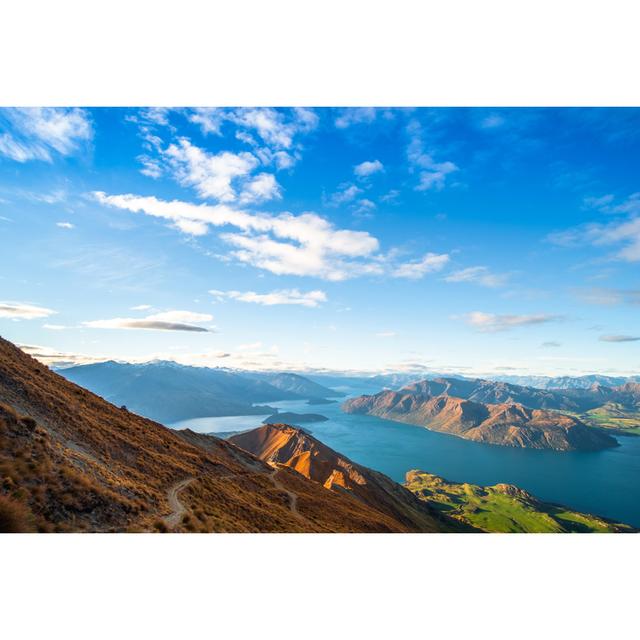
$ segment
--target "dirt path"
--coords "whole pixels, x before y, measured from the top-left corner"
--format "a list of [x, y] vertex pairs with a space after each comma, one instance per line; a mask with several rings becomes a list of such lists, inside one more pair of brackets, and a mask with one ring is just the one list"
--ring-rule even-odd
[[[186, 508], [179, 499], [179, 494], [196, 479], [192, 477], [181, 480], [170, 487], [167, 492], [167, 500], [172, 511], [169, 515], [163, 517], [163, 521], [168, 529], [172, 530], [179, 525], [183, 516], [186, 512]], [[276, 477], [280, 469], [276, 468], [267, 476], [277, 490], [287, 494], [289, 501], [289, 507], [293, 515], [297, 518], [303, 520], [307, 520], [299, 512], [297, 507], [298, 495], [294, 492], [286, 488]], [[233, 477], [238, 474], [229, 474], [221, 477]]]
[[283, 492], [287, 494], [289, 498], [290, 509], [295, 516], [300, 519], [305, 519], [299, 512], [297, 508], [297, 504], [298, 496], [297, 494], [287, 489], [280, 481], [276, 479], [276, 476], [279, 471], [280, 470], [276, 468], [269, 476], [276, 489]]
[[167, 492], [167, 499], [172, 510], [170, 514], [164, 517], [163, 520], [168, 529], [172, 530], [179, 524], [182, 517], [185, 513], [186, 509], [179, 499], [178, 494], [196, 479], [194, 478], [187, 478], [171, 486]]

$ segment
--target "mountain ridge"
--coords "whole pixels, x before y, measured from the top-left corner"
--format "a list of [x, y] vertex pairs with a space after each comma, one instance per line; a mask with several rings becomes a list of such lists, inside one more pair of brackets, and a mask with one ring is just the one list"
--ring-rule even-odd
[[[478, 442], [506, 446], [553, 449], [562, 451], [573, 450], [595, 450], [617, 445], [617, 441], [610, 436], [588, 426], [577, 418], [544, 409], [531, 408], [513, 400], [513, 389], [502, 384], [494, 384], [487, 381], [467, 381], [440, 379], [432, 381], [427, 380], [412, 384], [397, 391], [383, 391], [377, 394], [349, 399], [341, 406], [346, 413], [361, 413], [424, 427]], [[497, 402], [487, 402], [484, 398], [503, 401]]]

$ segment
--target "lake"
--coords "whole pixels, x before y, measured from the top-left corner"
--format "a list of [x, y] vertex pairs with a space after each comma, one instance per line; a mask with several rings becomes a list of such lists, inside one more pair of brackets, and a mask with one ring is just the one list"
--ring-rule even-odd
[[[419, 469], [440, 475], [451, 481], [488, 485], [501, 482], [513, 484], [525, 489], [545, 501], [560, 503], [577, 510], [601, 515], [640, 527], [640, 437], [618, 437], [621, 446], [597, 452], [562, 452], [504, 447], [477, 443], [422, 428], [369, 416], [346, 414], [340, 410], [340, 403], [310, 406], [304, 400], [269, 403], [283, 411], [320, 413], [330, 419], [326, 422], [301, 425], [322, 442], [356, 462], [382, 472], [399, 482], [404, 482], [405, 474], [409, 469]], [[175, 428], [186, 428], [205, 433], [224, 433], [256, 428], [266, 416], [253, 415], [194, 419], [169, 425]], [[349, 394], [372, 393], [380, 389], [358, 389]]]

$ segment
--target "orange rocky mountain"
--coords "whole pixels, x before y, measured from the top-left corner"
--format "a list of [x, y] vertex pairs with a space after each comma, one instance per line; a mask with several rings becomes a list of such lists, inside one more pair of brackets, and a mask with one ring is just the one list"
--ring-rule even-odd
[[348, 413], [361, 413], [420, 426], [479, 442], [516, 447], [562, 450], [595, 450], [617, 445], [617, 441], [612, 437], [588, 426], [575, 417], [544, 409], [531, 409], [518, 402], [491, 404], [461, 398], [446, 394], [431, 396], [433, 385], [426, 383], [411, 385], [398, 391], [383, 391], [375, 395], [353, 398], [343, 403], [343, 410]]
[[289, 468], [339, 495], [350, 496], [360, 503], [375, 509], [413, 529], [424, 530], [433, 526], [434, 510], [419, 499], [411, 492], [385, 475], [358, 464], [330, 448], [302, 429], [284, 424], [268, 424], [259, 428], [230, 437], [230, 442], [254, 454], [262, 460], [279, 468]]
[[404, 490], [389, 481], [388, 506], [377, 508], [345, 492], [330, 491], [290, 468], [271, 466], [228, 441], [187, 431], [177, 432], [114, 405], [59, 376], [0, 337], [0, 531], [155, 531], [298, 532], [394, 532], [451, 530], [450, 520], [437, 516], [404, 517], [404, 501], [392, 510], [393, 490], [403, 497]]

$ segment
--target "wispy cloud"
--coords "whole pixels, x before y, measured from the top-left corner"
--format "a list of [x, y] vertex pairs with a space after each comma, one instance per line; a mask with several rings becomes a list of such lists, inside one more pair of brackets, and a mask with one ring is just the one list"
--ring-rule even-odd
[[220, 236], [222, 240], [234, 247], [232, 254], [237, 260], [280, 275], [286, 274], [315, 276], [330, 280], [342, 280], [366, 273], [380, 273], [383, 269], [372, 259], [379, 246], [378, 240], [367, 232], [338, 229], [330, 222], [314, 213], [305, 213], [297, 216], [287, 213], [272, 216], [265, 214], [253, 214], [224, 205], [198, 205], [177, 201], [167, 202], [151, 197], [142, 197], [130, 194], [120, 195], [108, 195], [102, 192], [95, 192], [96, 199], [103, 204], [171, 221], [182, 232], [191, 235], [205, 235], [210, 226], [234, 226], [243, 233], [225, 233]]
[[210, 332], [214, 330], [193, 323], [209, 322], [214, 319], [212, 315], [180, 310], [173, 310], [151, 315], [144, 318], [117, 318], [82, 322], [83, 326], [102, 329], [139, 329], [196, 332]]
[[297, 289], [285, 289], [283, 290], [278, 290], [267, 293], [258, 293], [251, 291], [244, 292], [236, 291], [230, 291], [210, 290], [209, 293], [220, 299], [229, 299], [236, 300], [247, 303], [254, 303], [267, 306], [280, 305], [296, 305], [308, 307], [318, 307], [321, 303], [326, 302], [327, 298], [326, 294], [320, 290], [315, 290], [307, 292], [302, 292]]
[[402, 263], [396, 267], [392, 274], [395, 278], [419, 279], [430, 273], [440, 271], [448, 263], [450, 259], [448, 254], [443, 254], [427, 253], [424, 257], [418, 260]]
[[543, 342], [540, 346], [543, 348], [557, 348], [562, 346], [560, 342], [554, 341], [545, 341], [547, 342]]
[[575, 295], [581, 300], [590, 304], [606, 306], [610, 306], [622, 304], [631, 304], [636, 305], [640, 304], [640, 290], [622, 289], [603, 287], [593, 287], [574, 290]]
[[377, 110], [372, 107], [359, 107], [355, 108], [348, 108], [340, 110], [339, 114], [335, 120], [335, 126], [339, 129], [345, 129], [351, 126], [359, 124], [365, 124], [373, 122], [376, 118], [377, 114]]
[[88, 113], [82, 109], [74, 108], [11, 108], [0, 110], [0, 154], [20, 163], [35, 160], [51, 162], [54, 155], [69, 156], [76, 152], [82, 144], [90, 140], [93, 134], [91, 122]]
[[640, 336], [636, 336], [615, 334], [616, 335], [603, 335], [599, 337], [599, 340], [603, 342], [620, 343], [633, 342], [640, 341]]
[[63, 221], [55, 223], [57, 224], [55, 225], [60, 228], [67, 229], [72, 229], [76, 226], [74, 224], [69, 222]]
[[611, 200], [609, 195], [595, 199], [596, 207], [604, 212], [626, 216], [607, 223], [593, 222], [550, 234], [548, 238], [552, 243], [562, 246], [572, 246], [581, 247], [587, 245], [598, 247], [603, 246], [618, 246], [617, 252], [611, 257], [628, 262], [635, 262], [640, 261], [640, 192], [632, 194], [622, 202], [616, 204]]
[[364, 193], [364, 190], [354, 184], [344, 183], [338, 187], [337, 191], [333, 193], [326, 199], [326, 203], [330, 206], [338, 207], [345, 204], [352, 203], [360, 194]]
[[53, 348], [39, 345], [18, 344], [19, 348], [27, 354], [48, 366], [70, 366], [102, 361], [106, 360], [106, 357], [94, 357], [71, 352], [63, 352]]
[[57, 312], [47, 308], [35, 305], [24, 303], [3, 301], [5, 302], [0, 302], [0, 318], [9, 318], [15, 320], [28, 320], [48, 317], [57, 313]]
[[375, 333], [376, 337], [385, 338], [394, 337], [398, 334], [397, 333], [393, 331], [383, 331], [381, 332]]
[[561, 316], [549, 314], [511, 315], [506, 314], [504, 315], [488, 313], [477, 311], [461, 316], [467, 324], [482, 332], [495, 332], [507, 330], [519, 327], [542, 324], [554, 321], [560, 320]]
[[193, 123], [199, 125], [203, 134], [222, 135], [222, 126], [226, 123], [231, 123], [240, 129], [240, 135], [236, 134], [236, 138], [253, 145], [257, 144], [251, 133], [256, 135], [261, 141], [272, 149], [290, 149], [295, 146], [296, 136], [312, 131], [318, 126], [319, 118], [313, 109], [305, 108], [295, 108], [286, 110], [269, 108], [242, 108], [234, 109], [212, 108], [198, 108], [190, 110], [187, 118]]
[[363, 178], [384, 171], [384, 167], [382, 163], [378, 160], [374, 160], [372, 161], [365, 161], [359, 164], [354, 167], [354, 174], [358, 177]]
[[458, 168], [452, 161], [436, 162], [431, 153], [426, 153], [423, 139], [422, 128], [419, 122], [415, 120], [410, 122], [407, 128], [410, 139], [407, 149], [407, 156], [411, 170], [417, 171], [420, 180], [414, 189], [418, 191], [440, 190], [444, 187], [448, 175], [458, 170]]
[[444, 279], [448, 282], [465, 282], [477, 284], [484, 287], [495, 288], [503, 286], [506, 284], [510, 274], [498, 274], [491, 272], [486, 266], [475, 266], [456, 271], [448, 275]]

